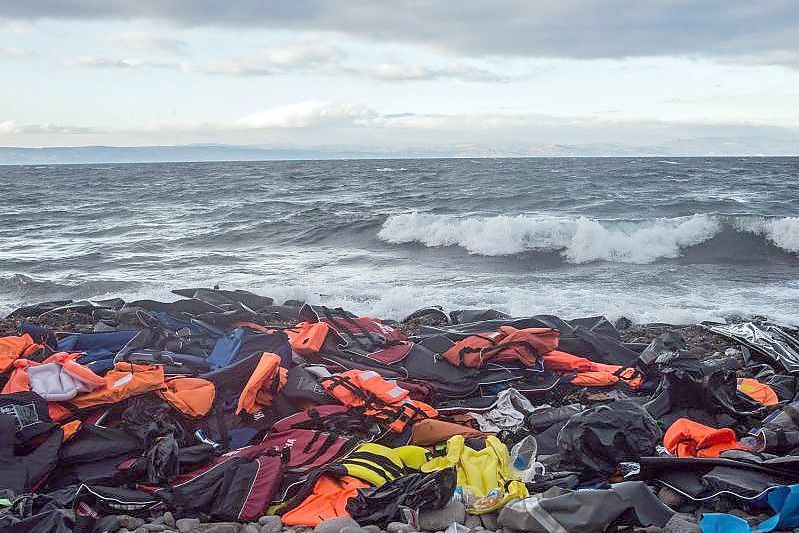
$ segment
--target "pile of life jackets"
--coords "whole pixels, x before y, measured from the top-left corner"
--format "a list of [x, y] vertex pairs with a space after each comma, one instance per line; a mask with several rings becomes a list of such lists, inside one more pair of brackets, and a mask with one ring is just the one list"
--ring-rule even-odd
[[[0, 530], [68, 532], [102, 526], [104, 517], [126, 514], [146, 518], [167, 509], [177, 518], [198, 518], [206, 522], [255, 522], [264, 515], [278, 515], [286, 526], [314, 527], [328, 518], [347, 517], [385, 529], [398, 520], [420, 530], [428, 517], [459, 500], [466, 512], [512, 531], [601, 531], [612, 523], [663, 527], [676, 513], [657, 500], [655, 489], [666, 485], [698, 507], [721, 493], [750, 503], [765, 496], [783, 524], [787, 525], [799, 475], [799, 379], [742, 356], [695, 357], [676, 336], [663, 336], [649, 344], [623, 342], [616, 328], [601, 316], [569, 321], [547, 315], [515, 319], [494, 311], [471, 310], [448, 314], [434, 308], [413, 315], [432, 319], [411, 337], [394, 323], [322, 306], [292, 303], [276, 306], [271, 299], [244, 291], [183, 289], [177, 302], [136, 301], [78, 302], [69, 307], [97, 317], [96, 332], [57, 332], [45, 325], [62, 304], [46, 303], [16, 311], [20, 329], [0, 338], [0, 487], [9, 504], [0, 506]], [[708, 519], [707, 524], [741, 524], [722, 516]]]

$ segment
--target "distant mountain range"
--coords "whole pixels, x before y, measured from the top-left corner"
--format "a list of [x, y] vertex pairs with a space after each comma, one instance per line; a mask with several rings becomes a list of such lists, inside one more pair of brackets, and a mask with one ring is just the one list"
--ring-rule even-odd
[[491, 157], [612, 157], [617, 156], [640, 157], [717, 156], [776, 156], [799, 155], [799, 140], [786, 140], [766, 138], [719, 138], [677, 140], [651, 146], [635, 146], [611, 143], [569, 145], [561, 144], [540, 144], [534, 145], [519, 143], [499, 145], [462, 144], [436, 147], [390, 149], [331, 146], [307, 147], [250, 146], [203, 144], [168, 146], [143, 146], [135, 147], [113, 146], [50, 147], [39, 148], [0, 147], [0, 165], [174, 162], [207, 161], [246, 161], [269, 160], [445, 158], [450, 157], [474, 158]]

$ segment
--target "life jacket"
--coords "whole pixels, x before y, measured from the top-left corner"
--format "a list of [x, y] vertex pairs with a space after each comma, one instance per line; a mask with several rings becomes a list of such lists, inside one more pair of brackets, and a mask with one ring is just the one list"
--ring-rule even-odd
[[759, 403], [768, 407], [776, 405], [780, 402], [776, 393], [769, 385], [762, 383], [755, 379], [751, 378], [737, 378], [737, 390]]
[[481, 499], [491, 491], [498, 488], [502, 490], [502, 497], [497, 499], [494, 505], [482, 507], [480, 509], [466, 508], [472, 514], [484, 514], [499, 509], [512, 499], [523, 499], [529, 495], [525, 486], [510, 469], [510, 461], [508, 449], [500, 440], [493, 436], [486, 437], [485, 448], [478, 451], [466, 446], [464, 436], [456, 435], [447, 440], [447, 451], [445, 456], [433, 458], [421, 467], [421, 472], [430, 472], [455, 467], [457, 472], [457, 485], [463, 489], [464, 493], [471, 492]]
[[426, 403], [410, 399], [409, 391], [387, 381], [374, 371], [350, 370], [321, 380], [322, 385], [328, 393], [337, 398], [342, 404], [355, 408], [363, 408], [365, 414], [376, 418], [385, 424], [394, 432], [401, 433], [405, 428], [407, 424], [426, 418], [435, 418], [438, 414], [436, 410]]
[[3, 389], [2, 394], [31, 390], [51, 402], [67, 401], [82, 393], [90, 392], [105, 385], [105, 380], [86, 367], [79, 364], [75, 361], [81, 354], [62, 353], [53, 354], [41, 363], [26, 359], [18, 359], [12, 365], [14, 369], [7, 384]]
[[427, 450], [417, 446], [402, 446], [395, 448], [390, 448], [376, 443], [365, 443], [359, 447], [338, 464], [337, 468], [349, 475], [368, 482], [372, 485], [378, 487], [390, 481], [419, 469], [421, 465], [427, 462]]
[[626, 367], [593, 362], [588, 359], [560, 351], [555, 350], [544, 355], [543, 360], [546, 369], [566, 374], [566, 376], [571, 376], [569, 381], [572, 385], [585, 386], [610, 386], [618, 383], [622, 383], [633, 389], [638, 389], [642, 385], [644, 377], [638, 369]]
[[769, 453], [779, 453], [783, 454], [791, 452], [799, 446], [799, 400], [783, 406], [768, 415], [762, 422], [760, 428], [750, 431], [752, 435], [756, 436], [760, 446], [757, 451], [765, 451]]
[[482, 367], [491, 362], [520, 362], [527, 366], [533, 366], [545, 354], [554, 350], [558, 347], [559, 332], [551, 328], [534, 328], [518, 329], [511, 326], [500, 326], [497, 331], [475, 335], [471, 335], [457, 342], [442, 354], [451, 363], [457, 366]]
[[377, 525], [385, 529], [389, 523], [401, 519], [401, 508], [408, 508], [414, 511], [442, 509], [451, 500], [456, 488], [457, 476], [454, 468], [448, 468], [429, 473], [415, 472], [395, 479], [379, 487], [365, 491], [359, 491], [357, 497], [348, 501], [347, 510], [358, 523]]
[[286, 382], [287, 370], [280, 366], [281, 359], [278, 355], [270, 353], [263, 353], [254, 371], [245, 385], [239, 398], [236, 413], [239, 414], [242, 410], [251, 415], [261, 411], [263, 407], [271, 405], [275, 394], [281, 390]]
[[165, 388], [163, 366], [145, 365], [139, 365], [126, 362], [119, 362], [114, 365], [114, 369], [104, 375], [105, 385], [91, 392], [80, 394], [69, 402], [81, 409], [109, 403], [117, 403], [124, 399], [151, 391]]
[[[302, 315], [308, 317], [310, 322], [322, 323], [329, 326], [329, 335], [325, 338], [332, 339], [328, 344], [345, 351], [367, 357], [382, 364], [390, 364], [401, 360], [405, 357], [414, 345], [402, 332], [376, 319], [368, 317], [358, 317], [340, 308], [331, 309], [323, 306], [306, 306], [301, 311]], [[324, 345], [320, 335], [325, 331], [321, 329], [315, 331], [307, 330], [314, 335], [315, 345]], [[299, 338], [296, 344], [302, 348]], [[325, 346], [324, 352], [328, 351]]]
[[351, 517], [346, 509], [348, 501], [358, 495], [358, 489], [367, 489], [370, 485], [366, 482], [351, 476], [338, 477], [327, 475], [321, 475], [314, 485], [312, 492], [300, 505], [283, 514], [282, 519], [283, 524], [294, 526], [309, 526], [314, 527], [326, 519], [341, 517]]
[[63, 433], [58, 427], [48, 431], [44, 440], [32, 449], [27, 449], [24, 455], [21, 447], [15, 446], [15, 432], [19, 432], [19, 418], [0, 409], [0, 473], [0, 489], [10, 489], [13, 494], [22, 494], [30, 492], [37, 492], [37, 488], [44, 482], [52, 470], [57, 467], [59, 460], [59, 453], [63, 439]]
[[0, 373], [7, 371], [16, 360], [21, 357], [25, 358], [45, 350], [45, 346], [34, 341], [30, 334], [26, 333], [19, 336], [12, 336], [0, 337]]
[[743, 450], [747, 449], [739, 444], [734, 431], [729, 428], [722, 428], [718, 429], [703, 425], [685, 418], [681, 418], [674, 422], [666, 432], [663, 438], [663, 445], [671, 455], [682, 457], [694, 457], [717, 458], [723, 451], [734, 450]]
[[471, 427], [442, 420], [436, 419], [426, 419], [414, 423], [411, 444], [419, 446], [432, 446], [446, 441], [451, 437], [455, 435], [461, 435], [467, 438], [486, 437], [485, 433]]
[[210, 412], [216, 396], [214, 384], [202, 378], [184, 377], [178, 377], [166, 381], [165, 388], [157, 393], [161, 398], [185, 415], [191, 418], [202, 418]]
[[220, 456], [200, 468], [181, 474], [167, 487], [139, 486], [140, 488], [159, 495], [178, 516], [195, 516], [201, 513], [209, 515], [213, 520], [231, 520], [252, 521], [264, 514], [280, 485], [283, 473], [287, 465], [288, 455], [283, 448], [273, 446], [268, 442], [235, 450]]
[[301, 322], [293, 328], [290, 328], [285, 331], [289, 338], [292, 350], [298, 354], [303, 356], [307, 356], [319, 353], [330, 333], [330, 326], [323, 322]]

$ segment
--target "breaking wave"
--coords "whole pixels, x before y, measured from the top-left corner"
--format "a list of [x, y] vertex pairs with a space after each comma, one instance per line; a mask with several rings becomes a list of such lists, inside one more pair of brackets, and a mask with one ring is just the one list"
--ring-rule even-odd
[[684, 249], [703, 244], [729, 227], [738, 232], [745, 232], [763, 237], [772, 244], [788, 252], [799, 253], [799, 218], [769, 218], [752, 216], [734, 217], [700, 214], [684, 217], [629, 221], [606, 221], [583, 217], [527, 216], [529, 215], [460, 218], [455, 216], [414, 213], [391, 215], [383, 224], [378, 234], [381, 240], [394, 244], [419, 243], [429, 247], [458, 246], [473, 254], [488, 256], [503, 256], [520, 254], [526, 252], [559, 252], [568, 262], [577, 264], [601, 261], [640, 264], [652, 263], [660, 259], [679, 257]]

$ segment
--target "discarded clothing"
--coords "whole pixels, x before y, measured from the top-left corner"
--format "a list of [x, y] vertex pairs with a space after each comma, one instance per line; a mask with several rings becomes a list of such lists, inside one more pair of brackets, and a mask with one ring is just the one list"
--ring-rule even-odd
[[639, 525], [663, 527], [675, 513], [659, 500], [643, 482], [625, 482], [611, 485], [610, 489], [596, 490], [565, 491], [561, 489], [554, 489], [520, 500], [508, 503], [500, 512], [498, 520], [499, 525], [512, 530], [540, 533], [602, 533], [618, 517], [627, 511], [632, 509]]
[[653, 454], [662, 434], [654, 419], [639, 405], [632, 400], [621, 400], [587, 409], [568, 420], [558, 434], [557, 443], [571, 461], [597, 473], [612, 474], [622, 461], [636, 461], [641, 457]]
[[753, 528], [744, 520], [736, 516], [717, 513], [708, 513], [704, 514], [700, 523], [702, 533], [764, 533], [779, 529], [787, 529], [799, 527], [799, 485], [777, 487], [768, 493], [767, 501], [775, 514]]

